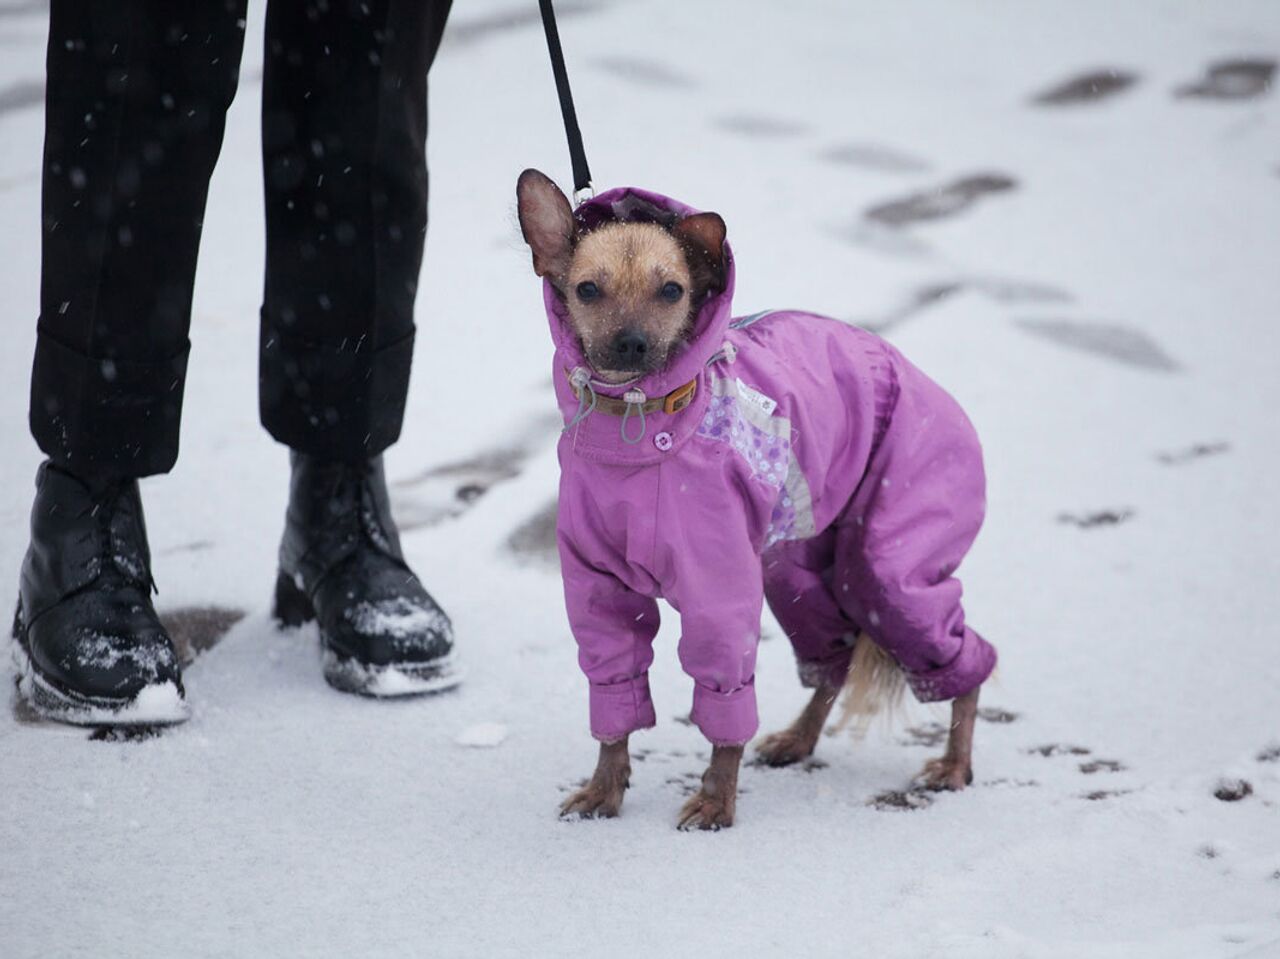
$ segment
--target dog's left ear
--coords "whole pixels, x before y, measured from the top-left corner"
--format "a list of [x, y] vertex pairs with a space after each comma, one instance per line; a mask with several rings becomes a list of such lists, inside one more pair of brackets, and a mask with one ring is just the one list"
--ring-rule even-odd
[[687, 216], [676, 223], [672, 228], [672, 232], [685, 250], [696, 287], [707, 289], [723, 287], [725, 279], [725, 262], [724, 245], [727, 229], [723, 220], [717, 213], [707, 212]]

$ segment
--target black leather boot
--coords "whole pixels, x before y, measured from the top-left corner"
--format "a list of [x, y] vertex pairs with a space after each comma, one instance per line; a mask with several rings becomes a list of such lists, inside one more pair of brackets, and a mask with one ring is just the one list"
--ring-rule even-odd
[[452, 624], [405, 562], [390, 509], [381, 457], [359, 464], [323, 460], [293, 452], [290, 496], [275, 598], [275, 615], [283, 626], [296, 626], [316, 618], [323, 649], [325, 678], [335, 689], [376, 697], [393, 697], [441, 691], [457, 685], [462, 678], [454, 663]]
[[31, 542], [21, 570], [20, 594], [14, 628], [20, 689], [40, 714], [65, 722], [90, 725], [161, 725], [184, 721], [188, 715], [176, 652], [151, 603], [152, 580], [149, 551], [137, 480], [123, 480], [94, 491], [76, 477], [47, 462], [40, 467], [31, 520]]

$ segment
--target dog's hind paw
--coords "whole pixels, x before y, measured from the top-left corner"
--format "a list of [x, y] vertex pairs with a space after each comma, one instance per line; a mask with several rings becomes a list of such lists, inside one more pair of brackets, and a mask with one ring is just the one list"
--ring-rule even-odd
[[782, 767], [792, 765], [808, 758], [813, 754], [816, 744], [811, 738], [792, 728], [784, 730], [768, 735], [754, 747], [758, 757], [757, 764], [772, 767]]
[[960, 791], [974, 782], [971, 764], [946, 757], [929, 760], [916, 778], [916, 783], [928, 791]]

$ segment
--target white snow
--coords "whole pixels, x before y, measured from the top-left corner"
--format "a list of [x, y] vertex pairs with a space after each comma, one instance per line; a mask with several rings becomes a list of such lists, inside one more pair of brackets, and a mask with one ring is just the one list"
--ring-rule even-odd
[[454, 740], [458, 745], [481, 748], [492, 748], [501, 745], [506, 739], [509, 733], [508, 727], [504, 724], [496, 722], [485, 722], [470, 726], [460, 732]]
[[[660, 726], [636, 737], [631, 788], [618, 821], [560, 823], [555, 807], [595, 763], [585, 696], [554, 567], [511, 552], [536, 546], [557, 480], [548, 337], [539, 291], [513, 219], [515, 178], [528, 165], [568, 177], [560, 115], [531, 1], [461, 2], [431, 81], [432, 205], [408, 423], [387, 464], [408, 558], [453, 618], [467, 682], [437, 698], [381, 701], [339, 694], [324, 684], [314, 628], [277, 632], [267, 616], [286, 492], [287, 456], [257, 426], [257, 324], [263, 252], [258, 142], [263, 3], [252, 4], [242, 80], [211, 191], [196, 295], [181, 460], [173, 474], [143, 484], [161, 611], [215, 604], [249, 613], [184, 672], [192, 720], [144, 742], [99, 742], [3, 702], [0, 725], [0, 956], [812, 956], [1201, 959], [1280, 955], [1280, 761], [1258, 759], [1280, 740], [1280, 505], [1275, 478], [1280, 467], [1280, 92], [1234, 101], [1175, 97], [1219, 58], [1280, 56], [1280, 6], [1269, 0], [1077, 0], [782, 4], [751, 0], [564, 3], [561, 29], [597, 186], [638, 182], [723, 214], [739, 263], [738, 313], [794, 306], [885, 327], [889, 339], [960, 398], [985, 441], [990, 488], [988, 525], [961, 570], [970, 620], [1000, 647], [1001, 669], [982, 700], [1017, 717], [978, 725], [975, 787], [904, 812], [867, 803], [906, 784], [937, 747], [904, 732], [820, 744], [821, 769], [744, 771], [736, 827], [713, 835], [678, 834], [673, 822], [707, 747], [685, 723], [691, 689], [676, 660], [678, 625], [668, 609], [651, 678]], [[0, 15], [0, 286], [6, 337], [0, 366], [0, 582], [16, 583], [38, 453], [26, 432], [27, 393], [38, 303], [42, 113], [25, 91], [42, 78], [45, 15], [36, 4], [8, 3]], [[902, 228], [864, 220], [864, 210], [982, 174], [1016, 181], [953, 215]], [[778, 625], [766, 620], [757, 681], [764, 732], [788, 723], [805, 700]], [[1094, 104], [1041, 106], [1031, 98], [1081, 73], [1112, 68], [1137, 74], [1136, 84]], [[458, 738], [498, 717], [513, 733], [498, 749], [459, 749]], [[466, 509], [446, 478], [475, 472], [495, 482]], [[1213, 797], [1221, 779], [1247, 779], [1253, 794], [1231, 803]], [[915, 709], [911, 724], [945, 721], [945, 711]]]
[[407, 637], [423, 631], [442, 632], [448, 628], [448, 621], [436, 610], [423, 607], [405, 598], [396, 598], [374, 602], [361, 602], [348, 611], [347, 617], [357, 631], [365, 634], [398, 637]]

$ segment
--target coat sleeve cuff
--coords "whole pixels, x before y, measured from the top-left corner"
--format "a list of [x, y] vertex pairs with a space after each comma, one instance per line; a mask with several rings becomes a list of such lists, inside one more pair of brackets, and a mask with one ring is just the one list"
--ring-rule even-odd
[[842, 689], [847, 677], [852, 657], [852, 650], [842, 650], [833, 656], [822, 660], [797, 659], [797, 670], [802, 687], [809, 689], [828, 688]]
[[754, 677], [742, 686], [729, 692], [720, 692], [700, 684], [695, 686], [691, 716], [691, 720], [714, 746], [743, 746], [753, 738], [759, 727]]
[[602, 742], [615, 742], [640, 729], [650, 728], [656, 725], [656, 716], [650, 693], [647, 674], [612, 684], [591, 683], [589, 689], [590, 724], [593, 737]]
[[918, 701], [923, 703], [948, 700], [967, 694], [979, 686], [990, 676], [996, 665], [997, 655], [995, 648], [975, 632], [966, 627], [960, 651], [950, 663], [924, 672], [907, 673], [908, 684]]

